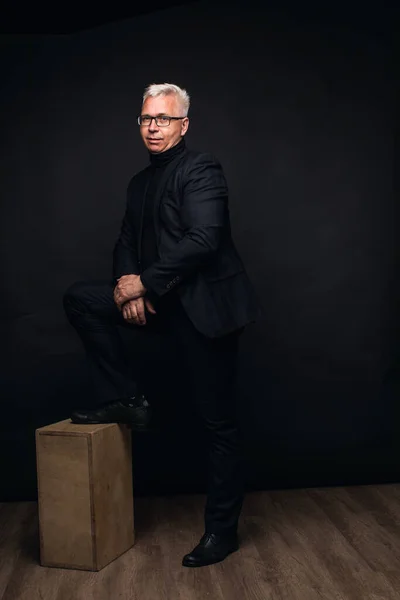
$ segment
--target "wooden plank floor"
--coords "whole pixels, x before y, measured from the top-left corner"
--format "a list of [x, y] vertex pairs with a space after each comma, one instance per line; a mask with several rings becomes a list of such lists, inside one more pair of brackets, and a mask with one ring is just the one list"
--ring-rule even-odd
[[37, 504], [33, 502], [0, 504], [0, 599], [6, 600], [284, 600], [400, 600], [400, 484], [253, 492], [246, 496], [240, 523], [240, 550], [221, 563], [196, 569], [181, 567], [181, 557], [195, 545], [202, 534], [204, 495], [146, 498], [135, 498], [136, 541], [134, 547], [99, 572], [90, 572], [40, 567], [39, 559]]

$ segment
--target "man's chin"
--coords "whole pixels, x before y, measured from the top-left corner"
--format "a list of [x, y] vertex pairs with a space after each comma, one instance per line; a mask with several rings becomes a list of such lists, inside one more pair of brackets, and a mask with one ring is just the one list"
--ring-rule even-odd
[[162, 152], [164, 148], [162, 145], [158, 144], [151, 144], [147, 143], [146, 145], [148, 149], [151, 153], [158, 153]]

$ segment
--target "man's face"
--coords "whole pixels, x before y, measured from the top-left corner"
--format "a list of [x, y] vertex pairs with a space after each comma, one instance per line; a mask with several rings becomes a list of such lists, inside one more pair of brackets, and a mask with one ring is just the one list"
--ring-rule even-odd
[[[187, 131], [189, 123], [188, 116], [180, 120], [171, 120], [169, 126], [163, 127], [157, 126], [154, 118], [149, 125], [140, 125], [140, 133], [147, 149], [153, 153], [161, 153], [176, 145], [180, 141]], [[173, 94], [165, 96], [153, 97], [148, 97], [142, 106], [141, 115], [148, 115], [153, 117], [162, 115], [182, 117], [182, 112], [177, 97]]]

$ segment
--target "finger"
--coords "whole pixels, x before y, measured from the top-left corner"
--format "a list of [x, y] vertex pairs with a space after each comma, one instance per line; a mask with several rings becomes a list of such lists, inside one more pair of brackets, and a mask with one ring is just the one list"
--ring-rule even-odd
[[127, 304], [129, 315], [129, 321], [133, 324], [137, 324], [137, 318], [136, 309], [133, 303], [132, 302], [128, 302]]
[[135, 301], [131, 301], [130, 303], [131, 313], [133, 317], [133, 321], [135, 325], [139, 326], [142, 325], [139, 312], [139, 308], [136, 302]]
[[138, 323], [140, 325], [145, 325], [146, 323], [145, 313], [144, 306], [144, 302], [142, 301], [136, 301], [135, 305], [137, 313]]
[[151, 314], [156, 314], [156, 312], [153, 305], [150, 300], [146, 299], [145, 298], [146, 307]]
[[114, 291], [113, 298], [114, 296], [114, 301], [119, 310], [122, 310], [122, 304], [120, 300], [118, 291], [116, 288]]
[[136, 314], [135, 311], [132, 310], [132, 307], [130, 303], [127, 303], [123, 305], [123, 310], [126, 316], [125, 317], [126, 321], [130, 323], [135, 323]]

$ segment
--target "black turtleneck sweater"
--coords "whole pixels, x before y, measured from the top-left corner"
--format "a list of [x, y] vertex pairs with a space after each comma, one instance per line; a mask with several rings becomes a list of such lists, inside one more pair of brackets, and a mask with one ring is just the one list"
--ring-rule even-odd
[[185, 141], [183, 137], [179, 143], [165, 151], [160, 153], [149, 153], [150, 161], [150, 167], [145, 185], [148, 183], [147, 193], [144, 199], [143, 227], [142, 236], [142, 253], [141, 257], [142, 271], [146, 270], [149, 267], [159, 258], [155, 231], [153, 210], [154, 212], [154, 201], [158, 185], [165, 168], [169, 162], [185, 150]]

